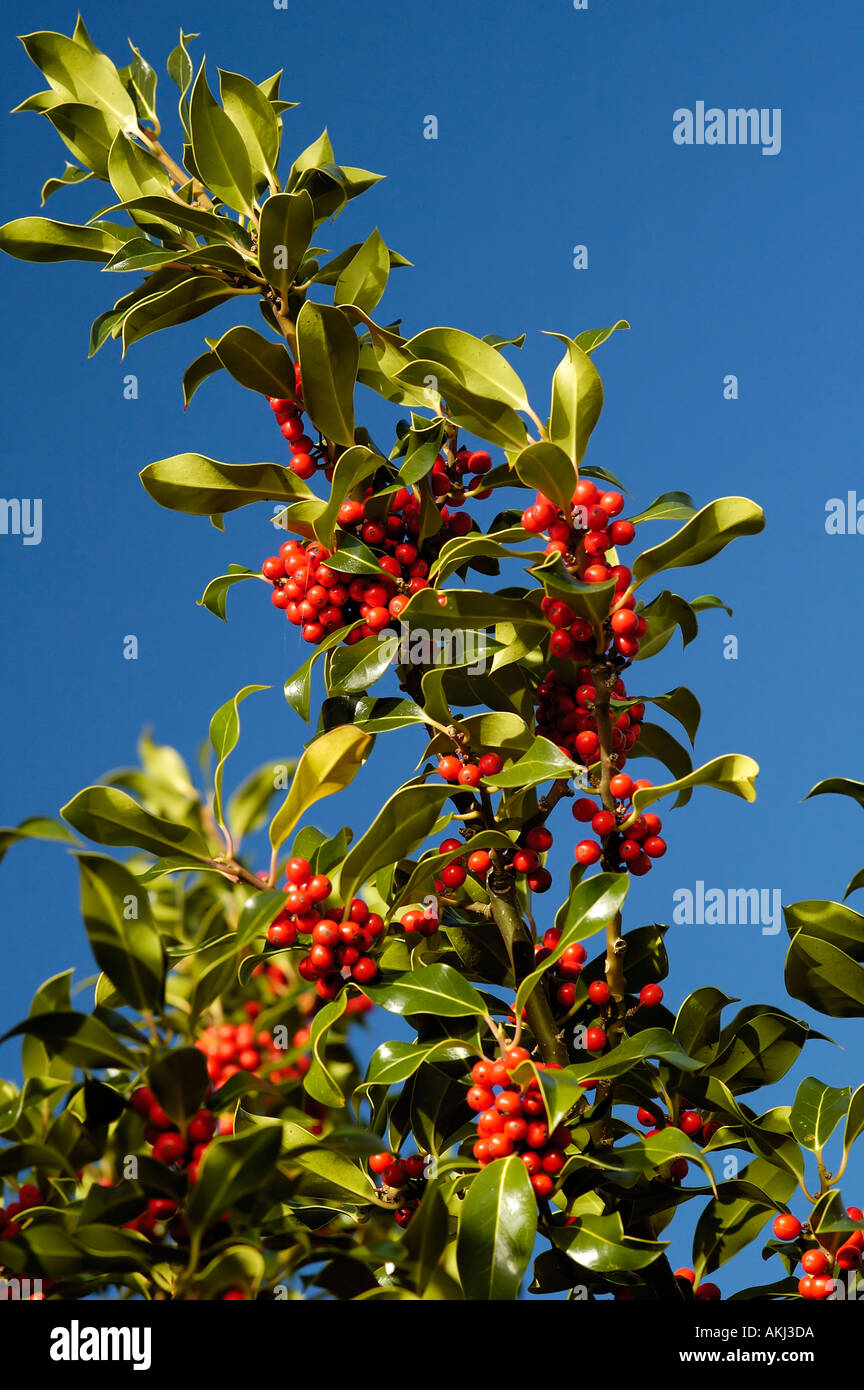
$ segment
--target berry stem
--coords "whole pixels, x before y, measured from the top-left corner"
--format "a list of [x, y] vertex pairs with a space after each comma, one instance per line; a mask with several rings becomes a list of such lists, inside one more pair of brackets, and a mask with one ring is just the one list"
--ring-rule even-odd
[[[533, 968], [532, 942], [515, 898], [515, 889], [511, 877], [505, 873], [501, 874], [496, 866], [487, 884], [493, 916], [512, 962], [516, 987]], [[532, 992], [525, 1006], [527, 1021], [540, 1047], [545, 1062], [567, 1066], [570, 1059], [565, 1045], [557, 1030], [547, 996], [541, 985]]]

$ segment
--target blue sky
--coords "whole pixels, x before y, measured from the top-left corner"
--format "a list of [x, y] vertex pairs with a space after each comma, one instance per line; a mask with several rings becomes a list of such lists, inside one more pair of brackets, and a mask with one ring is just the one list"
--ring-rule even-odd
[[[561, 0], [534, 7], [511, 0], [358, 6], [298, 0], [289, 7], [156, 1], [132, 11], [97, 0], [84, 13], [94, 40], [122, 63], [128, 34], [158, 68], [169, 136], [176, 104], [163, 66], [181, 23], [216, 65], [262, 78], [284, 65], [283, 95], [302, 104], [285, 121], [288, 159], [329, 126], [338, 159], [388, 175], [334, 225], [335, 251], [374, 226], [417, 267], [394, 275], [380, 313], [416, 331], [435, 322], [529, 338], [515, 362], [541, 412], [559, 347], [538, 330], [573, 333], [627, 318], [633, 327], [598, 351], [607, 402], [589, 457], [620, 475], [641, 507], [669, 488], [689, 491], [698, 503], [741, 492], [764, 505], [768, 528], [673, 585], [686, 596], [718, 593], [735, 611], [705, 614], [699, 640], [682, 655], [677, 639], [630, 682], [649, 695], [686, 683], [703, 702], [697, 759], [742, 750], [762, 765], [755, 806], [708, 791], [665, 820], [670, 853], [629, 895], [628, 925], [671, 920], [673, 891], [694, 885], [781, 888], [784, 901], [839, 896], [862, 860], [860, 813], [850, 801], [800, 798], [825, 775], [864, 776], [852, 692], [862, 680], [858, 597], [864, 536], [825, 534], [825, 502], [864, 485], [856, 414], [861, 352], [854, 286], [860, 222], [859, 133], [848, 114], [859, 94], [857, 5], [799, 3], [646, 5], [634, 0], [591, 0], [584, 12]], [[1, 821], [54, 811], [78, 789], [132, 758], [142, 725], [192, 758], [214, 708], [247, 682], [275, 687], [246, 705], [235, 774], [298, 749], [304, 730], [281, 697], [280, 684], [308, 652], [256, 585], [233, 593], [226, 626], [195, 605], [208, 579], [233, 561], [255, 566], [272, 549], [263, 511], [229, 517], [225, 531], [156, 508], [136, 479], [146, 462], [190, 449], [235, 463], [283, 457], [268, 408], [216, 378], [183, 414], [180, 373], [231, 311], [145, 341], [121, 364], [115, 344], [86, 361], [88, 324], [122, 292], [93, 266], [38, 267], [0, 260], [5, 319], [0, 494], [44, 499], [42, 544], [0, 535], [3, 664]], [[22, 845], [3, 864], [4, 969], [0, 978], [0, 1020], [17, 1022], [42, 977], [71, 965], [89, 971], [73, 863], [54, 848]], [[748, 927], [673, 927], [668, 1001], [710, 982], [749, 1002], [786, 1003], [782, 975], [786, 936]], [[62, 170], [65, 151], [42, 117], [3, 117], [2, 220], [38, 211], [41, 182]], [[782, 152], [766, 158], [758, 147], [678, 146], [672, 139], [674, 110], [707, 106], [782, 109]], [[72, 31], [74, 5], [9, 1], [0, 32], [0, 52], [11, 106], [36, 89], [40, 79], [12, 35], [41, 27]], [[855, 1085], [860, 1025], [822, 1020], [793, 1001], [790, 1011], [823, 1027], [841, 1046], [813, 1042], [793, 1075]], [[320, 824], [363, 823], [380, 792], [393, 750], [379, 743], [377, 758]], [[87, 187], [52, 198], [50, 216], [83, 220], [99, 203]], [[572, 852], [573, 821], [560, 809], [552, 867], [563, 885]], [[365, 391], [361, 409], [383, 441], [388, 413]], [[859, 1159], [843, 1188], [849, 1201], [864, 1199], [864, 1169]], [[125, 373], [138, 375], [139, 399], [123, 400]], [[122, 659], [125, 635], [139, 637], [139, 660]], [[438, 116], [438, 140], [423, 139], [424, 117]], [[588, 269], [573, 269], [574, 246], [588, 246]], [[724, 400], [723, 380], [738, 376], [739, 399]], [[723, 659], [725, 636], [738, 637], [738, 660]], [[740, 1279], [768, 1277], [756, 1256]], [[788, 1079], [772, 1102], [792, 1099]]]

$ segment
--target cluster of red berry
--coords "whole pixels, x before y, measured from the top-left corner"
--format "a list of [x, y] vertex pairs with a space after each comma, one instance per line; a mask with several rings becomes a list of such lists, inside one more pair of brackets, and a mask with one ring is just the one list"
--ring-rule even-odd
[[20, 1234], [22, 1228], [16, 1219], [21, 1214], [43, 1204], [43, 1196], [40, 1190], [34, 1183], [24, 1183], [19, 1187], [17, 1199], [9, 1203], [5, 1208], [0, 1205], [0, 1240], [12, 1239]]
[[[628, 659], [636, 655], [647, 626], [645, 619], [635, 613], [635, 599], [628, 592], [633, 577], [627, 566], [606, 564], [605, 558], [609, 550], [632, 542], [636, 533], [633, 523], [618, 516], [624, 505], [623, 495], [616, 491], [602, 493], [590, 479], [578, 482], [573, 494], [570, 518], [566, 518], [554, 502], [539, 493], [534, 504], [522, 512], [522, 525], [531, 535], [546, 532], [549, 538], [545, 553], [557, 553], [566, 557], [572, 573], [585, 584], [600, 584], [614, 579], [615, 589], [608, 625], [612, 651]], [[550, 645], [551, 654], [568, 659], [579, 659], [590, 653], [594, 630], [588, 621], [576, 617], [565, 603], [553, 599], [546, 601], [545, 610], [555, 630]]]
[[[491, 496], [491, 489], [485, 488], [478, 489], [475, 481], [490, 471], [492, 467], [492, 457], [484, 450], [472, 451], [465, 447], [461, 447], [451, 461], [440, 454], [436, 458], [431, 473], [431, 487], [436, 499], [447, 499], [459, 506], [467, 495], [482, 500]], [[465, 474], [471, 475], [466, 489]]]
[[319, 458], [320, 446], [313, 445], [313, 441], [305, 432], [302, 415], [302, 387], [299, 366], [295, 366], [296, 400], [268, 397], [269, 404], [275, 415], [283, 436], [287, 440], [293, 457], [289, 466], [292, 472], [303, 480], [307, 480], [315, 474], [319, 466]]
[[[568, 683], [557, 671], [549, 670], [537, 687], [536, 727], [538, 732], [553, 742], [568, 756], [586, 766], [592, 766], [600, 756], [600, 744], [596, 714], [597, 695], [591, 668], [584, 664], [576, 670], [574, 682]], [[623, 709], [610, 711], [612, 731], [611, 752], [613, 762], [619, 770], [623, 768], [629, 754], [639, 738], [646, 707], [642, 702], [635, 702]], [[619, 678], [611, 689], [610, 701], [624, 701], [628, 698], [624, 682]]]
[[332, 1000], [348, 977], [359, 984], [370, 983], [378, 974], [377, 963], [366, 953], [385, 931], [384, 919], [377, 913], [371, 913], [363, 899], [353, 899], [347, 911], [341, 905], [322, 908], [332, 891], [330, 880], [323, 874], [314, 874], [307, 859], [295, 856], [286, 863], [285, 905], [268, 929], [268, 939], [271, 944], [282, 948], [291, 946], [302, 936], [309, 938], [309, 950], [297, 963], [297, 972], [304, 981], [315, 982], [317, 995], [323, 1000]]
[[395, 1205], [394, 1217], [398, 1225], [403, 1228], [408, 1225], [421, 1199], [422, 1193], [421, 1185], [426, 1173], [426, 1160], [419, 1154], [408, 1156], [402, 1159], [387, 1150], [372, 1155], [369, 1159], [369, 1168], [380, 1182], [382, 1194]]
[[483, 777], [495, 777], [503, 768], [503, 760], [496, 753], [487, 753], [480, 756], [475, 763], [468, 752], [459, 755], [451, 754], [442, 756], [438, 759], [437, 772], [445, 781], [470, 788], [477, 786]]
[[[300, 626], [305, 640], [317, 644], [330, 632], [348, 624], [355, 624], [344, 640], [350, 645], [394, 624], [414, 594], [428, 587], [429, 565], [449, 538], [466, 535], [474, 526], [470, 514], [440, 505], [441, 528], [420, 545], [421, 502], [412, 489], [399, 486], [388, 499], [374, 498], [372, 487], [367, 487], [364, 499], [345, 499], [338, 512], [338, 522], [343, 531], [357, 536], [379, 562], [381, 573], [361, 576], [344, 572], [327, 564], [332, 554], [318, 542], [285, 541], [278, 554], [263, 561], [262, 575], [273, 584], [272, 603], [295, 625]], [[316, 462], [306, 453], [294, 457], [308, 460], [314, 472]], [[282, 430], [295, 427], [295, 416], [290, 416]], [[433, 489], [436, 477], [447, 476], [433, 473]]]
[[616, 802], [615, 811], [599, 808], [595, 801], [588, 797], [578, 798], [572, 806], [573, 817], [581, 823], [590, 823], [593, 830], [603, 841], [603, 846], [592, 840], [582, 840], [575, 846], [574, 854], [578, 862], [586, 866], [599, 862], [605, 846], [607, 855], [624, 865], [632, 875], [641, 876], [650, 871], [653, 861], [666, 853], [666, 843], [659, 833], [662, 828], [662, 821], [655, 813], [646, 812], [632, 819], [632, 808], [629, 804], [635, 791], [653, 785], [646, 778], [635, 782], [626, 774], [616, 774], [610, 780], [609, 789]]
[[[145, 1141], [152, 1146], [153, 1159], [168, 1166], [176, 1165], [185, 1169], [190, 1183], [196, 1182], [199, 1162], [218, 1128], [221, 1132], [221, 1121], [208, 1109], [199, 1110], [187, 1123], [183, 1131], [173, 1122], [158, 1102], [152, 1090], [147, 1086], [138, 1088], [132, 1095], [131, 1103], [134, 1110], [147, 1121], [144, 1133]], [[221, 1118], [233, 1129], [232, 1117], [227, 1115]]]
[[[525, 831], [517, 844], [511, 848], [498, 850], [502, 866], [509, 868], [517, 875], [525, 877], [528, 887], [534, 892], [542, 893], [548, 890], [552, 882], [552, 876], [541, 862], [541, 855], [549, 850], [553, 843], [553, 837], [545, 826], [537, 825]], [[441, 843], [438, 853], [445, 854], [460, 850], [465, 851], [442, 868], [434, 882], [435, 891], [441, 895], [458, 890], [465, 882], [469, 872], [483, 883], [492, 865], [491, 853], [485, 849], [470, 850], [470, 844], [450, 838]], [[402, 917], [402, 924], [407, 931], [421, 930], [431, 934], [421, 923], [422, 914], [415, 919], [413, 910]], [[501, 771], [501, 762], [496, 755], [486, 755], [495, 758], [497, 765], [495, 771]], [[485, 761], [481, 757], [478, 766]]]
[[[829, 1298], [835, 1291], [835, 1279], [846, 1273], [858, 1271], [864, 1257], [864, 1231], [855, 1231], [833, 1252], [815, 1243], [800, 1254], [800, 1262], [804, 1272], [798, 1283], [798, 1291], [802, 1298], [815, 1301], [822, 1301]], [[803, 1224], [791, 1213], [783, 1213], [774, 1218], [773, 1233], [778, 1240], [786, 1242], [798, 1241], [804, 1232]], [[864, 1220], [864, 1214], [858, 1207], [847, 1207], [846, 1212], [850, 1219], [859, 1222]]]
[[[466, 1094], [467, 1105], [476, 1113], [478, 1138], [471, 1151], [482, 1167], [515, 1153], [519, 1155], [529, 1174], [532, 1186], [538, 1198], [548, 1198], [554, 1191], [556, 1179], [566, 1164], [566, 1148], [570, 1140], [570, 1129], [560, 1124], [551, 1134], [545, 1118], [545, 1105], [538, 1080], [534, 1075], [521, 1086], [510, 1074], [531, 1057], [524, 1047], [516, 1046], [507, 1050], [499, 1061], [482, 1059], [472, 1066], [471, 1076], [473, 1084]], [[537, 1062], [537, 1067], [543, 1070], [546, 1064]]]
[[[663, 1113], [642, 1107], [637, 1110], [637, 1121], [647, 1128], [645, 1138], [658, 1133], [665, 1128], [676, 1127], [695, 1142], [706, 1144], [721, 1127], [721, 1122], [705, 1119], [697, 1110], [683, 1109], [680, 1113], [677, 1120], [673, 1120]], [[649, 990], [659, 990], [662, 999], [662, 991], [659, 986], [645, 986]]]
[[[308, 1057], [301, 1056], [291, 1065], [284, 1064], [284, 1053], [274, 1046], [272, 1033], [267, 1030], [257, 1031], [251, 1022], [238, 1024], [226, 1023], [205, 1028], [194, 1045], [206, 1055], [208, 1074], [216, 1089], [241, 1070], [265, 1076], [274, 1084], [301, 1079], [311, 1064]], [[295, 1046], [303, 1046], [295, 1041]]]
[[684, 1267], [674, 1271], [675, 1277], [684, 1279], [694, 1287], [694, 1299], [698, 1301], [716, 1301], [721, 1300], [722, 1296], [720, 1288], [712, 1282], [701, 1281], [697, 1286], [695, 1272], [692, 1268]]

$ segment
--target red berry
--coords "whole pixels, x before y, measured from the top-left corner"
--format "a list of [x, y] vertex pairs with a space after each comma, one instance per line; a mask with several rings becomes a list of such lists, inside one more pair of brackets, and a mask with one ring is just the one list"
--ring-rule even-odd
[[474, 1085], [467, 1091], [466, 1102], [471, 1109], [478, 1113], [494, 1107], [495, 1101], [494, 1093], [486, 1086]]
[[437, 770], [439, 774], [445, 781], [452, 782], [456, 782], [458, 778], [462, 766], [458, 758], [453, 755], [448, 755], [439, 759]]
[[608, 1002], [611, 996], [611, 992], [608, 985], [603, 981], [598, 980], [591, 983], [588, 988], [588, 994], [591, 1001], [598, 1005], [603, 1005]]
[[814, 1248], [805, 1251], [801, 1258], [801, 1264], [806, 1274], [813, 1276], [822, 1276], [830, 1273], [831, 1265], [826, 1253], [821, 1249]]
[[382, 1172], [393, 1163], [393, 1155], [388, 1152], [382, 1152], [377, 1154], [373, 1154], [369, 1159], [369, 1166], [372, 1172], [378, 1174]]
[[782, 1241], [792, 1241], [798, 1239], [802, 1230], [801, 1222], [790, 1213], [782, 1213], [775, 1218], [773, 1224], [773, 1231], [776, 1238]]
[[479, 785], [481, 774], [478, 766], [470, 763], [461, 767], [457, 779], [460, 785], [472, 787]]
[[481, 756], [477, 765], [482, 777], [494, 776], [501, 772], [503, 765], [502, 759], [496, 754], [492, 753], [488, 753]]
[[640, 1004], [646, 1007], [655, 1007], [663, 1000], [663, 988], [658, 984], [652, 983], [641, 987], [639, 998]]
[[525, 835], [525, 843], [528, 848], [539, 853], [547, 852], [553, 844], [553, 837], [550, 831], [544, 826], [537, 825], [531, 828]]
[[610, 792], [618, 799], [625, 800], [629, 798], [633, 790], [633, 780], [626, 774], [617, 774], [610, 779]]
[[359, 983], [368, 983], [375, 979], [378, 973], [378, 967], [375, 961], [367, 956], [358, 959], [351, 969], [351, 978]]
[[601, 847], [594, 841], [585, 840], [577, 844], [574, 853], [578, 862], [587, 866], [598, 862], [601, 857]]
[[593, 818], [591, 824], [594, 833], [602, 837], [608, 835], [615, 829], [616, 821], [615, 815], [609, 811], [603, 810], [598, 812]]
[[468, 869], [472, 872], [479, 874], [485, 874], [489, 869], [491, 865], [491, 857], [488, 851], [484, 850], [473, 851], [468, 857], [467, 862]]
[[597, 811], [597, 806], [595, 802], [587, 798], [580, 798], [573, 802], [572, 813], [575, 819], [580, 822], [586, 823], [592, 820]]
[[586, 1030], [585, 1041], [585, 1046], [588, 1051], [595, 1052], [602, 1051], [606, 1044], [606, 1035], [604, 1030], [598, 1027], [592, 1027]]

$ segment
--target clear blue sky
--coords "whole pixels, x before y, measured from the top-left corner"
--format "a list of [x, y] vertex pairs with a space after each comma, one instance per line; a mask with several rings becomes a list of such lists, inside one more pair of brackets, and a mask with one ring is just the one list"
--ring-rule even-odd
[[[864, 776], [854, 690], [861, 685], [860, 594], [864, 537], [825, 535], [825, 500], [864, 486], [860, 462], [860, 131], [850, 115], [860, 97], [860, 9], [852, 0], [670, 5], [598, 0], [579, 12], [567, 1], [347, 5], [293, 0], [289, 8], [159, 0], [133, 10], [96, 0], [84, 14], [95, 41], [123, 63], [128, 33], [159, 71], [163, 110], [176, 110], [163, 62], [180, 28], [200, 32], [210, 63], [264, 77], [284, 64], [283, 95], [302, 104], [286, 117], [285, 150], [300, 150], [328, 124], [339, 159], [388, 176], [335, 225], [334, 250], [377, 226], [417, 267], [395, 275], [381, 311], [415, 329], [450, 322], [478, 333], [530, 334], [517, 365], [541, 411], [558, 348], [539, 329], [573, 333], [627, 318], [633, 325], [597, 353], [608, 396], [590, 457], [620, 474], [641, 507], [665, 489], [684, 488], [699, 502], [742, 492], [765, 506], [767, 531], [733, 546], [706, 569], [679, 574], [680, 593], [719, 593], [735, 612], [705, 615], [699, 640], [682, 655], [677, 639], [637, 676], [645, 694], [687, 683], [703, 702], [698, 761], [729, 750], [748, 752], [762, 765], [756, 806], [707, 791], [667, 819], [669, 855], [629, 896], [628, 924], [670, 920], [676, 887], [780, 887], [784, 901], [840, 895], [862, 860], [861, 814], [851, 801], [799, 799], [824, 775]], [[121, 364], [115, 344], [86, 361], [89, 322], [122, 291], [95, 266], [36, 267], [0, 261], [5, 319], [0, 494], [44, 499], [42, 545], [0, 536], [4, 612], [0, 821], [49, 812], [112, 767], [130, 763], [143, 724], [192, 758], [215, 707], [246, 682], [271, 682], [275, 691], [246, 704], [236, 774], [299, 748], [304, 729], [282, 700], [279, 686], [307, 652], [255, 585], [232, 594], [227, 627], [195, 604], [206, 582], [232, 561], [256, 565], [272, 548], [262, 512], [228, 518], [226, 533], [156, 508], [136, 479], [146, 462], [189, 449], [234, 462], [282, 457], [269, 411], [238, 387], [210, 381], [183, 415], [180, 373], [231, 311], [145, 341]], [[89, 971], [73, 864], [56, 848], [22, 845], [2, 865], [4, 940], [0, 1020], [16, 1023], [41, 979], [70, 965]], [[764, 937], [756, 927], [673, 927], [668, 1002], [710, 982], [747, 1001], [786, 1003], [782, 977], [786, 933]], [[2, 219], [37, 212], [43, 178], [62, 170], [65, 151], [46, 120], [32, 115], [3, 118]], [[782, 152], [769, 158], [753, 147], [679, 147], [672, 140], [674, 110], [705, 106], [782, 108]], [[0, 32], [0, 54], [11, 106], [38, 87], [40, 78], [12, 36], [41, 27], [72, 31], [74, 5], [8, 0]], [[792, 1003], [846, 1049], [814, 1042], [795, 1071], [844, 1085], [860, 1079], [861, 1024], [831, 1023]], [[381, 791], [392, 747], [384, 743], [338, 811], [360, 829]], [[100, 205], [88, 187], [54, 197], [49, 215], [73, 220]], [[561, 808], [553, 868], [562, 884], [572, 852], [573, 822]], [[845, 1186], [848, 1199], [864, 1200], [862, 1162]], [[123, 400], [124, 373], [139, 376], [139, 400]], [[123, 636], [138, 635], [140, 660], [122, 659]], [[589, 269], [572, 269], [574, 245], [588, 245]], [[739, 377], [740, 399], [723, 400], [723, 377]], [[738, 636], [738, 661], [722, 659], [725, 635]], [[438, 116], [439, 140], [423, 140], [423, 118]], [[768, 1277], [757, 1257], [742, 1277]], [[386, 417], [366, 391], [373, 424]]]

